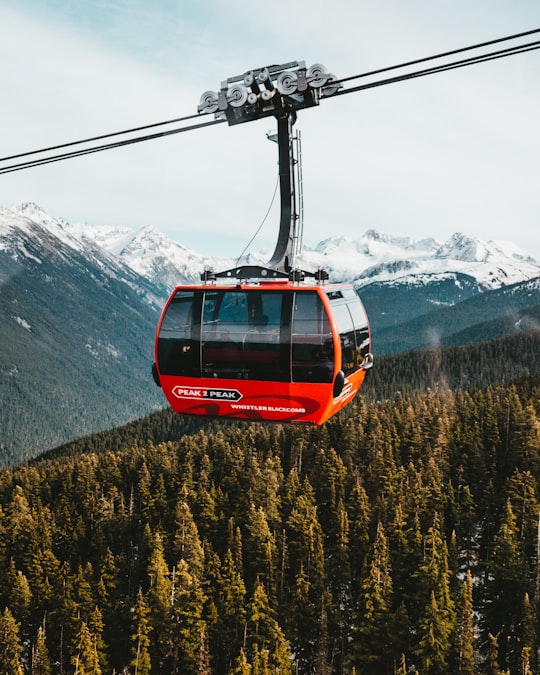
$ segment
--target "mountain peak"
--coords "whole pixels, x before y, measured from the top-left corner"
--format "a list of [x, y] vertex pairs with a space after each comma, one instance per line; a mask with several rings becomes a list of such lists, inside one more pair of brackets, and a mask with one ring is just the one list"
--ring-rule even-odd
[[382, 241], [386, 242], [390, 239], [389, 235], [382, 233], [377, 230], [370, 228], [365, 233], [363, 238], [368, 239], [375, 241]]
[[[331, 236], [321, 242], [312, 250], [305, 248], [297, 263], [306, 270], [326, 269], [332, 278], [364, 285], [372, 283], [411, 283], [412, 278], [461, 274], [474, 278], [479, 285], [485, 288], [495, 288], [540, 276], [540, 264], [510, 242], [483, 241], [458, 231], [442, 244], [432, 238], [417, 240], [411, 237], [390, 235], [371, 228], [355, 240], [345, 236]], [[33, 222], [51, 231], [71, 246], [90, 255], [91, 246], [95, 246], [120, 260], [134, 271], [157, 284], [168, 292], [178, 283], [197, 282], [204, 268], [228, 269], [237, 263], [233, 260], [204, 256], [169, 238], [154, 225], [149, 224], [137, 230], [119, 225], [109, 226], [73, 225], [47, 215], [42, 208], [32, 202], [27, 202], [12, 210], [4, 209], [2, 219], [5, 228], [11, 219], [19, 220], [19, 228]], [[261, 265], [260, 255], [251, 253], [249, 257]], [[92, 255], [97, 255], [96, 249], [92, 249]]]
[[436, 251], [436, 257], [457, 260], [472, 262], [486, 262], [490, 255], [490, 251], [488, 245], [484, 242], [478, 239], [468, 236], [461, 232], [456, 232]]
[[13, 210], [19, 213], [29, 216], [47, 216], [44, 210], [40, 206], [33, 202], [29, 201], [30, 202], [23, 202], [16, 205]]

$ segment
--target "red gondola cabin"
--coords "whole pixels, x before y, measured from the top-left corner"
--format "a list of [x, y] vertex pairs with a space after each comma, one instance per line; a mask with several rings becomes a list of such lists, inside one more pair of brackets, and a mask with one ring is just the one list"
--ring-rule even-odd
[[352, 286], [345, 284], [298, 284], [282, 280], [252, 284], [223, 285], [207, 283], [202, 285], [178, 286], [171, 295], [161, 315], [156, 334], [154, 375], [176, 413], [235, 419], [322, 424], [352, 400], [358, 391], [371, 364], [369, 323], [363, 305]]

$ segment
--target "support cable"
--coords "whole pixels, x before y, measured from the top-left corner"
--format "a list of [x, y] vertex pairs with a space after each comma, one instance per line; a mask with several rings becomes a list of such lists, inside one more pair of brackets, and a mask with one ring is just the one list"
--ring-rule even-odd
[[448, 51], [395, 65], [370, 71], [365, 73], [342, 78], [338, 80], [341, 83], [360, 78], [379, 74], [385, 72], [423, 63], [428, 61], [455, 55], [464, 52], [511, 40], [516, 39], [534, 34], [540, 33], [540, 28], [484, 42], [461, 48]]
[[214, 120], [204, 123], [166, 131], [134, 138], [128, 139], [94, 147], [70, 152], [38, 159], [31, 160], [17, 164], [0, 167], [0, 174], [8, 173], [68, 159], [107, 150], [125, 146], [189, 131], [222, 123], [225, 120]]
[[84, 139], [52, 146], [40, 149], [17, 154], [0, 158], [0, 161], [7, 161], [31, 155], [60, 149], [80, 144], [87, 143], [130, 133], [133, 133], [156, 127], [161, 126], [188, 121], [203, 116], [199, 113], [183, 117], [132, 128], [121, 131], [109, 133], [91, 137]]
[[[540, 49], [540, 41], [533, 41], [504, 49], [434, 66], [420, 70], [406, 73], [342, 89], [325, 96], [323, 87], [321, 99], [340, 96], [364, 90], [463, 67]], [[207, 122], [126, 139], [78, 150], [37, 158], [0, 167], [0, 174], [9, 173], [85, 155], [181, 133], [225, 122], [222, 118]], [[333, 80], [331, 84], [340, 84], [442, 58], [539, 33], [540, 28], [453, 50], [352, 76]], [[202, 116], [210, 113], [203, 112], [178, 118], [88, 138], [12, 155], [0, 158], [0, 162], [4, 162], [63, 149], [74, 146], [106, 139], [150, 129], [161, 126], [198, 119]]]
[[279, 184], [279, 174], [275, 184], [273, 194], [269, 206], [265, 215], [257, 229], [251, 238], [242, 251], [238, 256], [235, 262], [235, 266], [238, 266], [241, 258], [244, 255], [260, 232], [266, 221], [269, 215], [275, 200], [276, 195]]
[[[485, 62], [540, 49], [540, 41], [517, 47], [490, 53], [428, 68], [423, 70], [415, 71], [356, 86], [341, 90], [332, 95], [332, 97], [340, 96], [364, 90], [420, 77]], [[369, 73], [348, 78], [346, 80], [356, 79], [369, 75]], [[336, 82], [341, 82], [344, 80], [339, 80]]]

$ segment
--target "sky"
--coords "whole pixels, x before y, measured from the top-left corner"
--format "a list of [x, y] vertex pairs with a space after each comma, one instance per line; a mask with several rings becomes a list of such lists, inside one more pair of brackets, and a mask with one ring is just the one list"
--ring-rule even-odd
[[[223, 79], [255, 68], [297, 60], [323, 64], [338, 77], [346, 77], [540, 27], [540, 3], [536, 0], [380, 0], [376, 3], [363, 0], [274, 0], [269, 4], [229, 0], [0, 0], [0, 157], [194, 114], [203, 91], [218, 90]], [[304, 244], [311, 246], [332, 235], [355, 239], [372, 227], [388, 235], [445, 240], [458, 231], [485, 240], [509, 240], [540, 261], [540, 192], [539, 188], [540, 50], [322, 101], [319, 106], [299, 112], [295, 128], [301, 132], [305, 222]], [[35, 202], [49, 214], [72, 222], [140, 228], [152, 224], [171, 238], [204, 255], [238, 256], [260, 227], [250, 250], [274, 249], [279, 221], [277, 202], [265, 221], [278, 176], [277, 146], [265, 138], [276, 122], [270, 118], [234, 126], [220, 125], [0, 176], [0, 206], [11, 207], [26, 201]]]

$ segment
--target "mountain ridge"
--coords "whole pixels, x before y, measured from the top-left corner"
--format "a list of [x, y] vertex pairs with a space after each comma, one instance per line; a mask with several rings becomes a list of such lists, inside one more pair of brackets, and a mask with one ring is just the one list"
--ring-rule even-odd
[[[337, 280], [353, 282], [359, 288], [374, 282], [410, 283], [426, 274], [463, 274], [474, 277], [482, 288], [491, 289], [540, 276], [540, 263], [511, 242], [498, 240], [484, 241], [456, 231], [445, 243], [432, 238], [414, 239], [410, 237], [389, 235], [370, 228], [360, 237], [353, 240], [346, 237], [334, 236], [321, 241], [312, 250], [306, 247], [297, 262], [300, 267], [313, 270], [324, 268]], [[239, 264], [239, 260], [217, 256], [205, 256], [169, 238], [150, 224], [138, 230], [116, 226], [93, 226], [86, 224], [70, 224], [61, 219], [53, 219], [35, 204], [27, 203], [11, 209], [13, 214], [26, 214], [50, 227], [54, 225], [82, 245], [88, 245], [93, 242], [128, 265], [135, 271], [169, 292], [179, 283], [198, 282], [200, 273], [207, 267], [218, 270], [231, 268]], [[267, 259], [266, 252], [257, 252], [242, 257], [240, 262], [265, 266]]]

